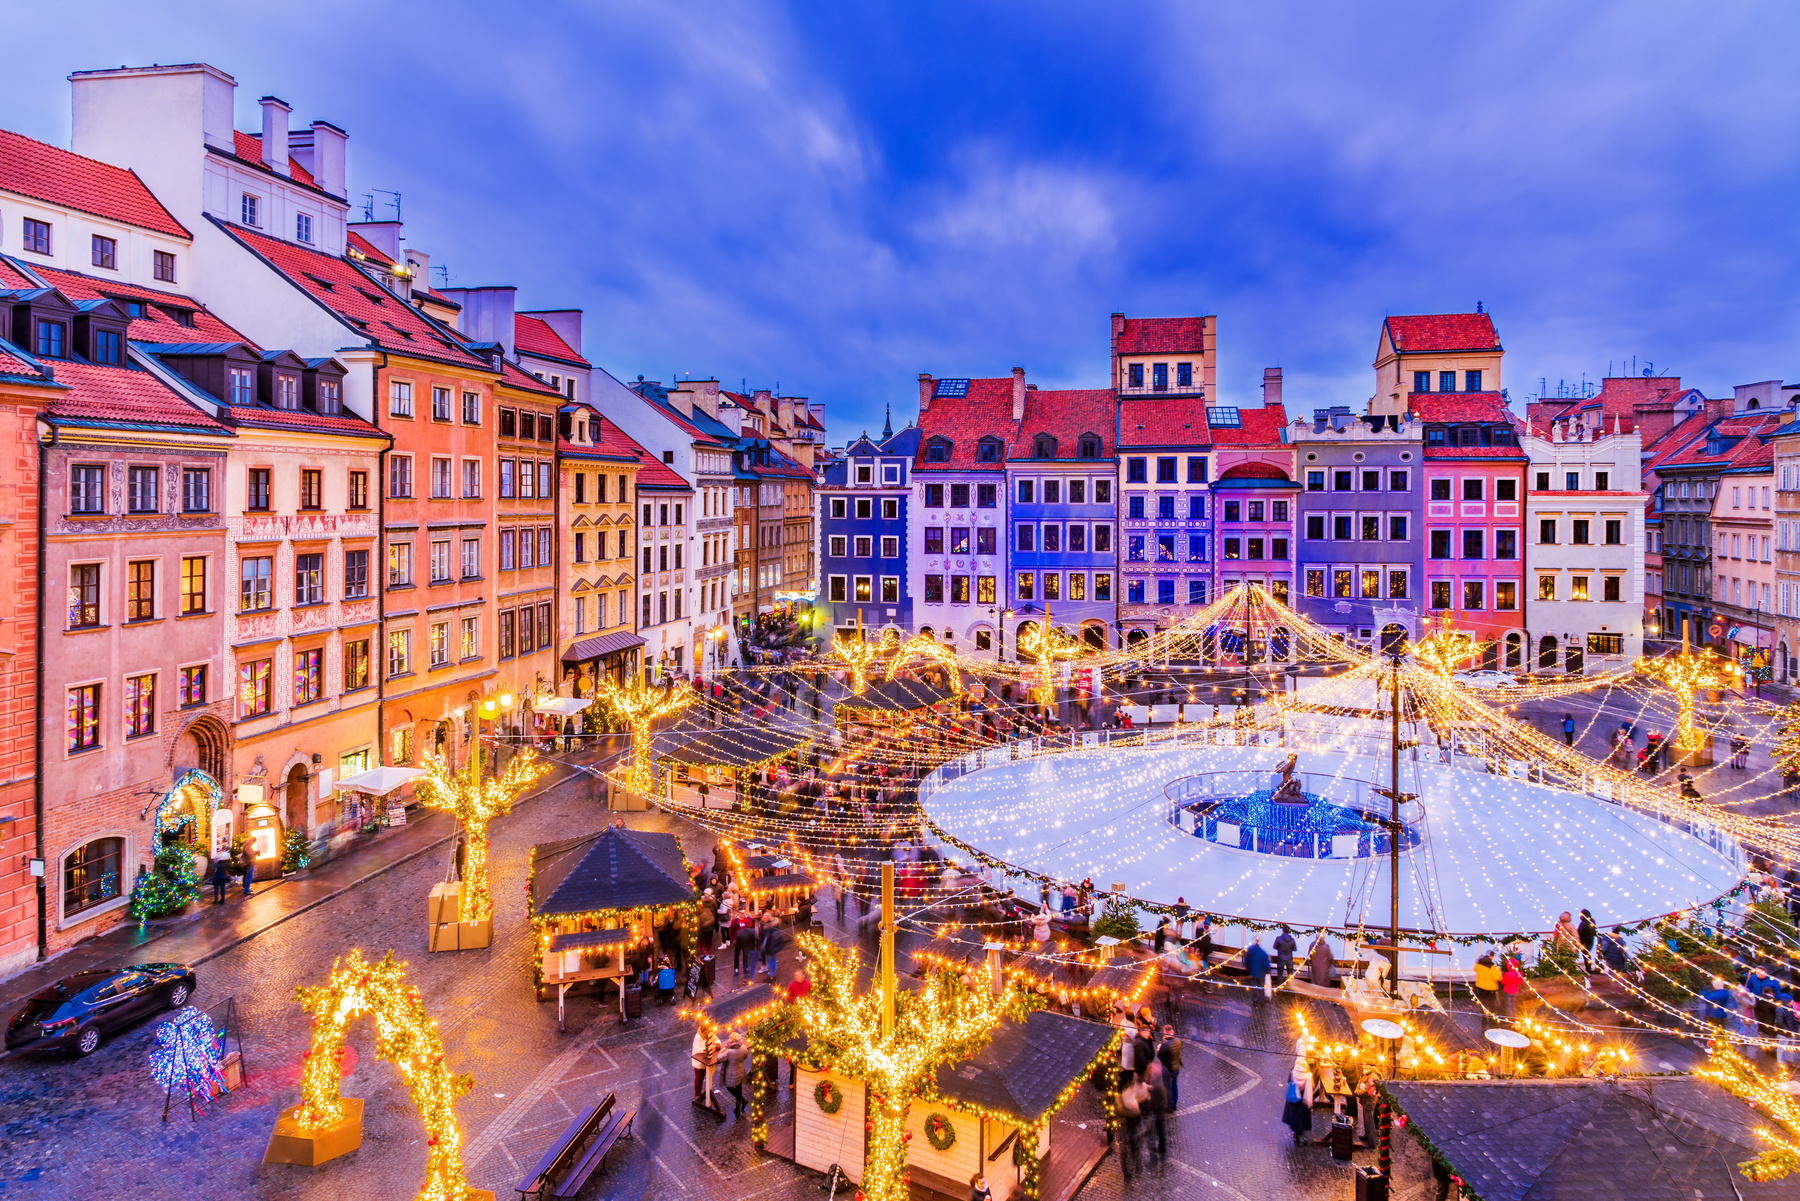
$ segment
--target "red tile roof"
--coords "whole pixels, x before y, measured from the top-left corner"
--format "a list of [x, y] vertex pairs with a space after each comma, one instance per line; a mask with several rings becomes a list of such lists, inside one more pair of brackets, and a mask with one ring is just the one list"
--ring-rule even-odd
[[127, 300], [143, 301], [148, 306], [163, 306], [192, 312], [194, 325], [181, 325], [157, 307], [147, 307], [144, 317], [132, 319], [128, 328], [129, 340], [149, 343], [248, 342], [246, 337], [214, 315], [191, 297], [73, 272], [32, 265], [31, 270], [64, 295], [75, 300], [108, 298], [123, 302]]
[[523, 370], [509, 360], [502, 359], [502, 383], [510, 387], [543, 395], [562, 398], [563, 394], [533, 374]]
[[220, 222], [221, 227], [272, 266], [278, 272], [353, 329], [390, 352], [453, 364], [463, 369], [492, 370], [485, 360], [466, 349], [458, 337], [386, 289], [347, 259], [296, 246], [234, 224]]
[[1209, 446], [1212, 440], [1205, 416], [1205, 399], [1199, 396], [1149, 398], [1121, 397], [1118, 412], [1118, 444], [1120, 448], [1177, 446], [1190, 447]]
[[1683, 393], [1679, 377], [1605, 377], [1599, 392], [1592, 398], [1545, 398], [1527, 404], [1527, 417], [1534, 425], [1579, 415], [1590, 416], [1596, 411], [1608, 417], [1619, 417], [1622, 432], [1632, 432], [1636, 409], [1640, 405], [1658, 408], [1670, 407]]
[[0, 377], [48, 382], [48, 377], [38, 367], [0, 345]]
[[1200, 354], [1203, 349], [1204, 317], [1125, 319], [1116, 346], [1116, 354], [1172, 354], [1185, 353]]
[[56, 381], [71, 390], [52, 401], [47, 410], [52, 419], [149, 424], [180, 427], [203, 433], [226, 433], [228, 428], [176, 393], [147, 371], [58, 360], [53, 367]]
[[37, 200], [191, 241], [191, 234], [161, 205], [134, 172], [72, 153], [13, 132], [0, 130], [0, 189]]
[[559, 436], [558, 446], [561, 453], [583, 456], [638, 460], [648, 453], [615, 424], [589, 405], [579, 405], [585, 412], [590, 428], [591, 445], [581, 446]]
[[[1773, 446], [1766, 440], [1782, 429], [1779, 413], [1759, 412], [1725, 418], [1695, 431], [1692, 437], [1651, 461], [1648, 470], [1688, 467], [1737, 468], [1772, 465]], [[1717, 454], [1707, 454], [1714, 433], [1736, 441]]]
[[1116, 394], [1110, 389], [1046, 390], [1027, 388], [1024, 417], [1014, 434], [1007, 452], [1009, 458], [1032, 459], [1034, 439], [1043, 432], [1057, 438], [1057, 459], [1076, 459], [1080, 436], [1091, 433], [1100, 437], [1100, 458], [1111, 458], [1116, 452]]
[[1280, 445], [1287, 421], [1284, 404], [1256, 408], [1239, 408], [1240, 427], [1213, 426], [1209, 432], [1215, 445]]
[[[1013, 379], [1008, 377], [971, 379], [964, 398], [937, 397], [919, 419], [921, 438], [915, 461], [915, 471], [1004, 471], [1005, 462], [977, 463], [975, 459], [977, 441], [991, 433], [1006, 443], [1017, 429], [1011, 415]], [[926, 462], [927, 447], [933, 437], [944, 437], [952, 443], [948, 462]]]
[[1512, 414], [1499, 392], [1466, 393], [1408, 393], [1407, 399], [1412, 418], [1424, 422], [1476, 422], [1512, 424]]
[[[268, 169], [262, 159], [262, 141], [259, 134], [234, 131], [234, 150], [238, 159], [254, 166]], [[318, 186], [310, 172], [290, 156], [288, 162], [290, 179], [302, 185], [317, 190]]]
[[1396, 351], [1403, 354], [1477, 350], [1500, 350], [1501, 346], [1490, 315], [1484, 312], [1429, 315], [1391, 316], [1385, 319], [1385, 328]]
[[576, 349], [570, 347], [551, 326], [540, 318], [519, 312], [514, 319], [514, 344], [517, 352], [573, 362], [585, 366], [589, 365]]
[[347, 249], [383, 266], [394, 266], [393, 260], [354, 230], [348, 230], [347, 235]]

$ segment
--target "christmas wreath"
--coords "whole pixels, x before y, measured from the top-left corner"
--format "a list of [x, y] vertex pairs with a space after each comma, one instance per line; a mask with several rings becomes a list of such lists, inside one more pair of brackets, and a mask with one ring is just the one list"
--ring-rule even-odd
[[837, 1113], [843, 1104], [843, 1094], [829, 1079], [821, 1079], [814, 1089], [814, 1098], [819, 1108], [828, 1115]]
[[924, 1124], [924, 1131], [928, 1140], [933, 1148], [941, 1152], [949, 1150], [956, 1141], [956, 1132], [954, 1126], [944, 1115], [934, 1112], [928, 1116]]
[[1035, 1139], [1029, 1148], [1026, 1142], [1027, 1130], [1020, 1130], [1017, 1137], [1013, 1140], [1012, 1155], [1012, 1161], [1016, 1168], [1024, 1168], [1030, 1159], [1034, 1157]]

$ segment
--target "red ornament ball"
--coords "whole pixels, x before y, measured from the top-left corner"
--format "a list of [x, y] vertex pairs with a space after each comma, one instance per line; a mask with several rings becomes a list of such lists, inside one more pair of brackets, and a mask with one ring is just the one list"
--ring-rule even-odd
[[913, 1136], [913, 1132], [907, 1130], [903, 1135], [904, 1141], [910, 1142]]

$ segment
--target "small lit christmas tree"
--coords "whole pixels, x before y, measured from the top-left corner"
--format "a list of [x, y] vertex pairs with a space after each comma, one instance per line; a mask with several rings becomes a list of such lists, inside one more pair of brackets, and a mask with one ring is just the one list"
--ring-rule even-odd
[[215, 1090], [223, 1092], [226, 1086], [221, 1068], [222, 1049], [211, 1019], [202, 1010], [190, 1005], [179, 1011], [174, 1018], [159, 1024], [155, 1030], [156, 1044], [149, 1057], [153, 1082], [166, 1090], [183, 1090], [195, 1104], [209, 1098]]

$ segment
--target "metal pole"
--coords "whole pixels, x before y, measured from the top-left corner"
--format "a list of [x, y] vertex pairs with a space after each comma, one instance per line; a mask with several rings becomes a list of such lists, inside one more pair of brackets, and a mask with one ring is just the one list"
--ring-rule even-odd
[[1393, 691], [1391, 764], [1392, 768], [1391, 791], [1390, 852], [1391, 874], [1391, 917], [1390, 944], [1393, 962], [1389, 980], [1390, 996], [1397, 998], [1400, 948], [1399, 932], [1400, 922], [1400, 866], [1399, 859], [1402, 828], [1400, 818], [1401, 793], [1400, 782], [1400, 657], [1397, 649], [1393, 657]]
[[895, 1025], [895, 1007], [894, 940], [895, 932], [894, 909], [894, 864], [890, 861], [881, 864], [881, 913], [882, 919], [880, 949], [881, 1009], [882, 1034], [884, 1042], [893, 1036]]

